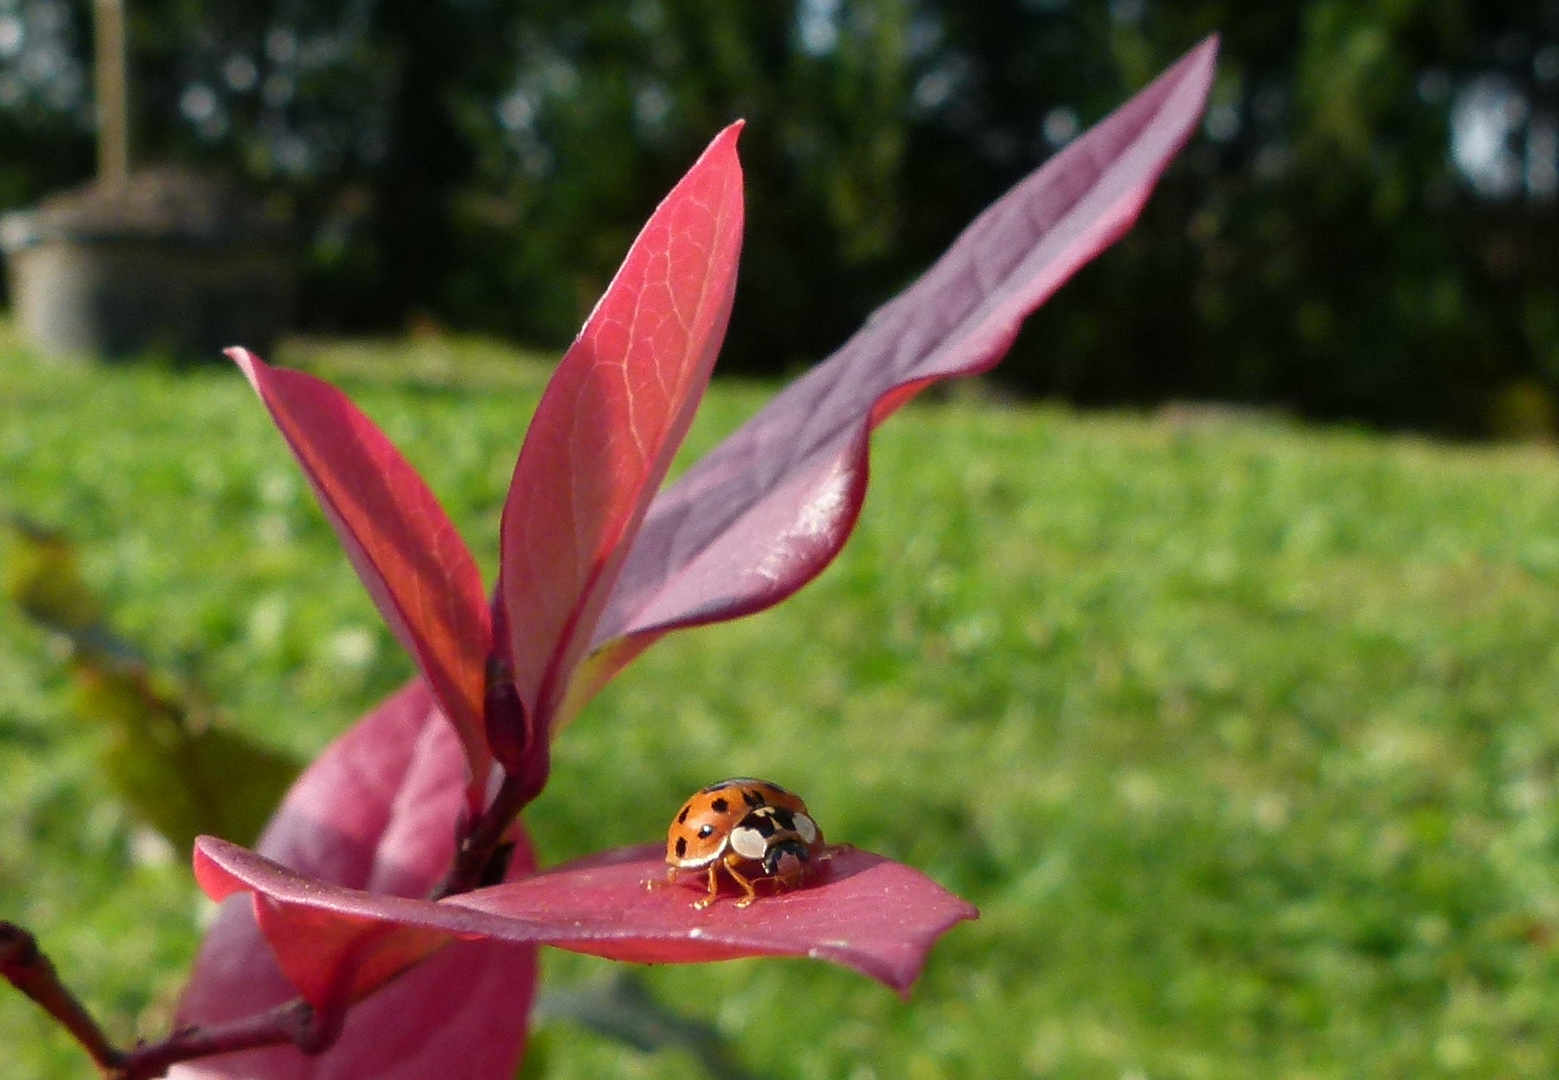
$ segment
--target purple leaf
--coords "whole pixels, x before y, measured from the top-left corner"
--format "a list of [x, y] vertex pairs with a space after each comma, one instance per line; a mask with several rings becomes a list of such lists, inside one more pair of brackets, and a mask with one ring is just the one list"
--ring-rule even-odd
[[904, 293], [878, 310], [842, 349], [777, 395], [765, 408], [695, 465], [653, 503], [593, 638], [593, 655], [580, 671], [572, 698], [582, 701], [659, 636], [673, 629], [739, 617], [766, 608], [796, 591], [832, 561], [853, 528], [864, 496], [870, 431], [931, 381], [987, 370], [1007, 351], [1024, 318], [1077, 270], [1130, 228], [1163, 169], [1196, 127], [1214, 71], [1217, 39], [1208, 39], [1114, 113], [1065, 148], [976, 219], [936, 264]]
[[[403, 1080], [444, 1075], [440, 1064], [470, 1055], [461, 1075], [496, 1079], [510, 1077], [523, 1045], [535, 977], [533, 948], [490, 942], [466, 943], [429, 955], [449, 939], [424, 934], [398, 943], [380, 939], [378, 926], [368, 928], [372, 949], [362, 941], [363, 927], [346, 924], [325, 928], [337, 938], [339, 956], [328, 966], [285, 937], [268, 944], [248, 898], [226, 902], [204, 941], [179, 1008], [179, 1023], [219, 1023], [259, 1012], [299, 996], [300, 988], [283, 973], [284, 965], [328, 1009], [365, 992], [390, 973], [423, 960], [394, 983], [352, 1008], [339, 1042], [318, 1059], [288, 1047], [234, 1054], [183, 1067], [174, 1075], [312, 1080], [381, 1077]], [[312, 880], [406, 897], [424, 896], [441, 880], [453, 855], [455, 819], [462, 807], [464, 767], [459, 743], [420, 679], [394, 694], [326, 750], [297, 781], [259, 842], [260, 851]], [[535, 862], [523, 839], [509, 869], [515, 877], [531, 872]], [[493, 1023], [493, 1013], [515, 1018], [513, 1024]]]
[[583, 652], [646, 509], [687, 430], [714, 363], [731, 309], [743, 223], [741, 173], [735, 150], [739, 123], [721, 133], [652, 215], [579, 336], [550, 381], [527, 432], [502, 516], [500, 594], [514, 684], [530, 722], [547, 726], [567, 686], [567, 677]]
[[[402, 899], [322, 885], [225, 841], [203, 838], [196, 843], [197, 875], [209, 895], [218, 898], [240, 890], [253, 890], [270, 917], [262, 923], [274, 947], [312, 957], [316, 967], [334, 970], [353, 962], [377, 970], [391, 966], [410, 950], [462, 937], [545, 944], [613, 959], [649, 963], [689, 963], [754, 956], [803, 956], [832, 960], [907, 993], [936, 938], [960, 921], [977, 917], [977, 910], [913, 869], [857, 849], [841, 848], [815, 881], [793, 891], [764, 897], [744, 910], [728, 899], [701, 911], [691, 905], [703, 892], [682, 886], [646, 887], [664, 879], [663, 849], [645, 846], [606, 853], [540, 874], [435, 902]], [[376, 924], [388, 959], [359, 950]]]
[[484, 673], [491, 642], [488, 609], [476, 563], [426, 483], [375, 424], [337, 389], [304, 373], [270, 367], [246, 350], [234, 348], [228, 354], [247, 376], [289, 445], [365, 587], [398, 640], [416, 660], [461, 739], [469, 771], [468, 806], [478, 811], [490, 764], [483, 723]]

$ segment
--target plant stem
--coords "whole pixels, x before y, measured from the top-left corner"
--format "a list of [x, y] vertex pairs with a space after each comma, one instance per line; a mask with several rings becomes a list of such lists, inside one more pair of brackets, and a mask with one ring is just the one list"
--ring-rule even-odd
[[341, 1025], [339, 1017], [333, 1022], [327, 1021], [303, 1000], [296, 999], [269, 1010], [223, 1024], [177, 1030], [158, 1042], [141, 1044], [129, 1052], [120, 1054], [116, 1069], [108, 1074], [111, 1080], [147, 1080], [164, 1075], [169, 1067], [180, 1062], [243, 1050], [292, 1044], [309, 1053], [319, 1053], [333, 1043]]
[[[495, 854], [504, 846], [507, 833], [522, 810], [542, 792], [550, 770], [550, 733], [536, 728], [534, 716], [528, 714], [518, 696], [509, 667], [495, 652], [487, 660], [485, 673], [484, 728], [488, 743], [505, 774], [498, 791], [482, 813], [460, 835], [453, 867], [429, 898], [434, 900], [469, 891], [485, 883]], [[495, 602], [493, 616], [497, 633], [506, 634], [504, 609]]]
[[292, 1044], [311, 1055], [327, 1049], [337, 1038], [345, 1016], [320, 1014], [301, 998], [226, 1024], [179, 1029], [160, 1041], [140, 1044], [125, 1052], [112, 1046], [99, 1024], [60, 979], [54, 965], [38, 947], [35, 936], [18, 925], [0, 921], [0, 974], [44, 1009], [75, 1038], [108, 1080], [143, 1080], [163, 1076], [171, 1065], [187, 1060], [260, 1047]]
[[472, 890], [482, 881], [487, 865], [504, 841], [505, 834], [519, 813], [539, 793], [539, 785], [514, 776], [506, 776], [493, 800], [461, 842], [454, 863], [444, 881], [429, 897], [435, 900]]
[[79, 1042], [101, 1071], [108, 1072], [119, 1066], [125, 1056], [110, 1044], [104, 1032], [85, 1007], [61, 981], [53, 964], [39, 948], [35, 936], [11, 922], [0, 922], [0, 971], [11, 984], [45, 1010]]

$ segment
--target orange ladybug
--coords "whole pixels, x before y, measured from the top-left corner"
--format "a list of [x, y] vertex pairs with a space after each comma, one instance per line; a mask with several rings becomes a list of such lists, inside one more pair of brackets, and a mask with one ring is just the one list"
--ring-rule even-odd
[[667, 880], [673, 882], [684, 872], [707, 872], [708, 893], [692, 906], [704, 909], [718, 898], [718, 872], [722, 869], [746, 893], [736, 904], [744, 908], [757, 899], [755, 882], [769, 880], [780, 890], [797, 887], [824, 856], [824, 837], [800, 797], [771, 782], [750, 778], [731, 778], [706, 787], [688, 799], [669, 827], [667, 845]]

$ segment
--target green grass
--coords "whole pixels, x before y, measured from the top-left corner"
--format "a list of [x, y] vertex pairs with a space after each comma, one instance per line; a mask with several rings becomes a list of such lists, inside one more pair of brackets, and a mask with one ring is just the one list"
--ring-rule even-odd
[[[754, 1072], [771, 1078], [1098, 1077], [1549, 1077], [1559, 1070], [1559, 815], [1559, 463], [1548, 450], [1453, 447], [1240, 418], [1098, 416], [957, 402], [912, 407], [879, 432], [865, 519], [838, 563], [793, 601], [761, 617], [669, 638], [627, 671], [558, 742], [554, 781], [529, 817], [545, 860], [656, 838], [686, 792], [723, 775], [754, 773], [800, 788], [830, 835], [910, 862], [981, 905], [984, 917], [943, 940], [909, 1003], [846, 971], [801, 961], [749, 961], [648, 973], [660, 1001], [715, 1024]], [[0, 506], [70, 529], [125, 631], [170, 668], [196, 675], [247, 732], [300, 754], [317, 749], [408, 673], [250, 392], [232, 372], [45, 366], [0, 347]], [[89, 733], [70, 714], [49, 642], [7, 613], [0, 626], [0, 916], [28, 923], [118, 1035], [159, 1032], [195, 941], [202, 907], [183, 864], [136, 858], [133, 825], [94, 779]], [[332, 370], [427, 474], [491, 574], [499, 502], [542, 373], [527, 363], [422, 368], [412, 383], [384, 381], [390, 351], [358, 350]], [[546, 1077], [686, 1077], [690, 1060], [675, 1050], [646, 1056], [562, 1024], [546, 1031]], [[90, 1076], [88, 1065], [17, 996], [0, 992], [0, 1043], [14, 1078]], [[765, 399], [765, 388], [725, 384], [713, 390], [691, 441], [706, 447]], [[608, 964], [549, 953], [544, 974], [560, 983], [601, 977]], [[333, 350], [318, 346], [301, 357], [328, 367]]]

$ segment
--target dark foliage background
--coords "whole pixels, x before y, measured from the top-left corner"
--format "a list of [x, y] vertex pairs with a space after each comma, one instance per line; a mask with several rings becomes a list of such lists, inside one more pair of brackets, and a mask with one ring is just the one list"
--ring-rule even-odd
[[[1154, 0], [568, 0], [129, 0], [137, 161], [200, 160], [239, 173], [291, 206], [310, 253], [303, 319], [313, 329], [400, 330], [415, 318], [557, 346], [568, 341], [650, 207], [722, 123], [745, 116], [750, 229], [725, 370], [779, 372], [820, 358], [936, 254], [980, 207], [1210, 31], [1224, 34], [1222, 70], [1203, 135], [1173, 170], [1137, 231], [1034, 319], [1002, 375], [1020, 390], [1094, 404], [1209, 398], [1285, 406], [1307, 415], [1456, 434], [1551, 431], [1559, 371], [1559, 4], [1556, 0], [1276, 0], [1262, 5]], [[88, 0], [0, 0], [0, 206], [17, 206], [92, 173]]]

